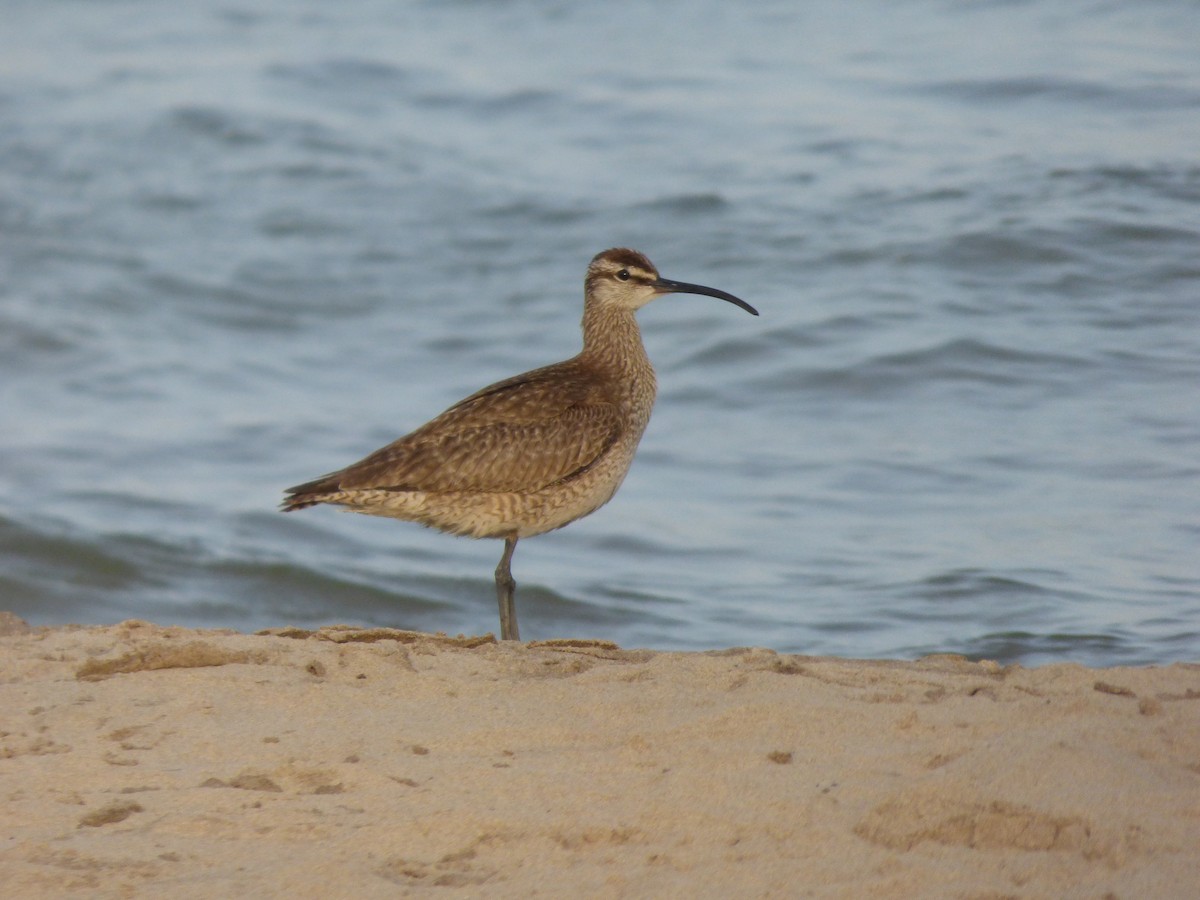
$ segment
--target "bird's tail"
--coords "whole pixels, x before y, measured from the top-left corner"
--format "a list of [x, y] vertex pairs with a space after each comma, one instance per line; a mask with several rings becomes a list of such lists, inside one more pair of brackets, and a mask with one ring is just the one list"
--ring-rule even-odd
[[340, 490], [337, 474], [331, 474], [284, 490], [286, 495], [280, 506], [281, 511], [289, 512], [317, 505], [327, 501], [330, 496]]

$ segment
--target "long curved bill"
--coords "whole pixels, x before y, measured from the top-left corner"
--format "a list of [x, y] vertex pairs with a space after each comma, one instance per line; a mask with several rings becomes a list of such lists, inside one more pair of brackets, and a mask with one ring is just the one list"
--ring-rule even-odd
[[731, 303], [743, 309], [753, 315], [758, 316], [758, 311], [748, 303], [733, 295], [721, 290], [701, 285], [660, 278], [651, 284], [659, 293], [684, 293], [709, 296], [721, 299]]

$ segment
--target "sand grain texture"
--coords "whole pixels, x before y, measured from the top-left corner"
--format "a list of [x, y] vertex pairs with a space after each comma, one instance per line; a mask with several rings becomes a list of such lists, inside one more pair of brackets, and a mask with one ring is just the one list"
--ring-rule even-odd
[[380, 629], [283, 629], [259, 635], [171, 628], [133, 621], [107, 627], [26, 630], [8, 623], [0, 640], [0, 880], [6, 897], [559, 897], [1190, 897], [1200, 891], [1200, 666], [1093, 670], [1072, 664], [1026, 669], [938, 656], [912, 663], [808, 658], [750, 648], [705, 654], [625, 651], [604, 642], [566, 641], [517, 646]]

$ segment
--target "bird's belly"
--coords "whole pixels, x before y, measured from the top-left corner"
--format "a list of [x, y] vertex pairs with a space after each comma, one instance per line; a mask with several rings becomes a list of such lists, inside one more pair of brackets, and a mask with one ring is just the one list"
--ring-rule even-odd
[[527, 492], [421, 491], [392, 491], [373, 489], [345, 491], [327, 500], [355, 512], [416, 522], [446, 532], [474, 537], [529, 537], [560, 528], [596, 510], [613, 496], [627, 473], [633, 454], [608, 453], [588, 470], [572, 478]]

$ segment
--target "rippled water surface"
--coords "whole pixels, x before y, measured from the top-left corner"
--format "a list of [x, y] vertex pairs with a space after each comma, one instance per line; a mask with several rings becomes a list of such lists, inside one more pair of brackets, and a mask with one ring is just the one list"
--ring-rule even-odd
[[1022, 662], [1151, 663], [1200, 658], [1200, 20], [1193, 2], [608, 3], [143, 3], [7, 3], [0, 56], [0, 605], [36, 623], [130, 619], [238, 628], [345, 622], [476, 633], [497, 627], [491, 578], [501, 547], [327, 509], [278, 514], [280, 489], [354, 461], [486, 383], [576, 352], [583, 271], [592, 254], [614, 244], [643, 249], [668, 277], [724, 287], [758, 306], [759, 320], [705, 297], [667, 297], [639, 313], [660, 384], [659, 404], [628, 480], [610, 506], [563, 531], [521, 543], [514, 564], [524, 637], [588, 636], [665, 649], [763, 645], [783, 650], [881, 658], [944, 651]]

